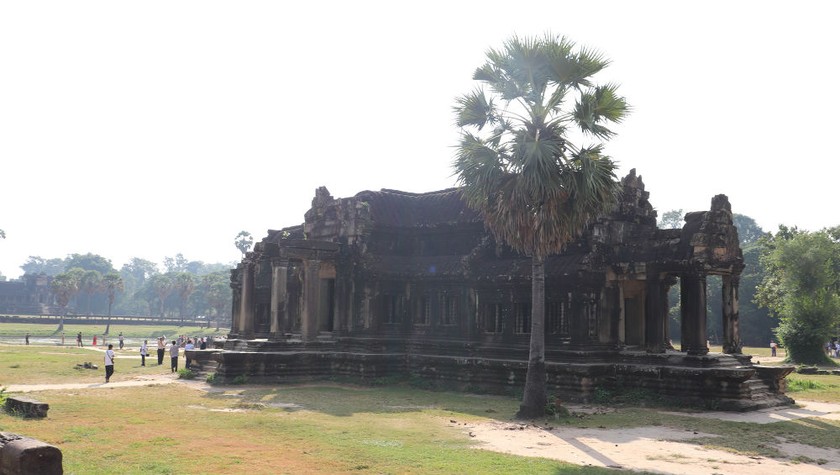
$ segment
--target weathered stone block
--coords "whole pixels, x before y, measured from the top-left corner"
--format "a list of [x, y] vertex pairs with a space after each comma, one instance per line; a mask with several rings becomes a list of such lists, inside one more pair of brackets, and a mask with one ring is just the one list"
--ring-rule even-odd
[[7, 475], [63, 475], [62, 454], [58, 448], [38, 440], [14, 434], [0, 432], [0, 474]]
[[9, 396], [5, 402], [5, 410], [10, 413], [22, 415], [23, 417], [36, 418], [45, 418], [49, 409], [49, 405], [30, 398], [18, 396]]

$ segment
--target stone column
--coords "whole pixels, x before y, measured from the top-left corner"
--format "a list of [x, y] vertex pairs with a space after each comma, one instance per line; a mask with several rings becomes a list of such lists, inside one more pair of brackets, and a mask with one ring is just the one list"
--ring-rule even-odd
[[647, 275], [645, 294], [645, 346], [647, 351], [653, 353], [660, 353], [664, 352], [665, 348], [663, 344], [665, 340], [664, 327], [663, 322], [667, 321], [667, 310], [662, 307], [662, 282], [657, 273], [651, 273]]
[[271, 309], [270, 316], [271, 320], [270, 333], [276, 338], [283, 339], [285, 325], [283, 321], [287, 316], [286, 308], [287, 292], [287, 283], [288, 259], [277, 258], [273, 258], [271, 262], [272, 268]]
[[707, 341], [706, 312], [706, 276], [698, 273], [682, 274], [681, 285], [682, 340], [682, 350], [691, 355], [704, 355], [708, 353]]
[[663, 338], [662, 343], [664, 348], [674, 350], [671, 340], [669, 327], [670, 319], [669, 293], [670, 289], [676, 282], [676, 278], [670, 274], [667, 277], [661, 280], [661, 293], [660, 297], [661, 299], [660, 305], [661, 305], [664, 317], [662, 323], [662, 332]]
[[304, 261], [304, 294], [303, 298], [304, 306], [301, 318], [301, 334], [303, 341], [313, 341], [317, 338], [318, 330], [319, 307], [320, 301], [320, 261], [315, 259]]
[[723, 352], [729, 354], [740, 354], [742, 347], [739, 330], [739, 286], [740, 276], [723, 276], [722, 281], [722, 294], [723, 306], [722, 310], [723, 342]]
[[254, 322], [254, 265], [249, 263], [242, 266], [241, 283], [242, 288], [241, 292], [240, 311], [239, 324], [238, 328], [241, 337], [249, 337], [253, 336]]
[[241, 300], [242, 294], [241, 277], [241, 267], [236, 269], [231, 270], [231, 282], [230, 286], [232, 290], [231, 322], [231, 333], [238, 336], [239, 327], [239, 323], [241, 319]]

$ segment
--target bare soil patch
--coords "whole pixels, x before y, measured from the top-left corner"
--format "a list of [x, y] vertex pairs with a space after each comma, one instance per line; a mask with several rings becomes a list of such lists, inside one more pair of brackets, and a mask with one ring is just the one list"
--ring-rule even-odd
[[[720, 474], [725, 475], [765, 475], [769, 473], [796, 474], [821, 474], [836, 473], [840, 468], [840, 451], [775, 440], [767, 443], [778, 448], [785, 458], [771, 458], [743, 455], [704, 447], [684, 441], [696, 438], [714, 436], [700, 432], [663, 427], [646, 427], [611, 429], [583, 428], [547, 428], [524, 423], [491, 421], [483, 423], [463, 425], [464, 431], [478, 443], [477, 448], [523, 456], [548, 458], [576, 464], [647, 471], [657, 473], [696, 475]], [[764, 423], [808, 417], [840, 418], [840, 405], [804, 402], [802, 408], [781, 408], [750, 413], [728, 413], [722, 412], [689, 414], [699, 417], [713, 417], [725, 420]], [[573, 412], [582, 412], [575, 408], [569, 408]]]

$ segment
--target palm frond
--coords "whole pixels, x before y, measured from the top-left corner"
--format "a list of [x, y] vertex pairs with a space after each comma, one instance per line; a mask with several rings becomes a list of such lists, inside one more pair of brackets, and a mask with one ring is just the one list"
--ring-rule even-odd
[[480, 130], [488, 123], [494, 122], [494, 108], [492, 99], [488, 99], [482, 89], [478, 88], [472, 92], [456, 99], [456, 106], [453, 108], [456, 114], [456, 123], [459, 127], [474, 126]]

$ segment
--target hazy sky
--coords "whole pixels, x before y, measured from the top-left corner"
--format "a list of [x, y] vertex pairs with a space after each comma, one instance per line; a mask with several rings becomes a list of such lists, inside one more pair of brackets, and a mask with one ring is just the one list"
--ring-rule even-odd
[[362, 190], [388, 188], [422, 192], [454, 186], [451, 164], [457, 132], [451, 110], [455, 97], [475, 87], [470, 78], [489, 47], [497, 47], [512, 34], [539, 35], [551, 30], [604, 53], [613, 63], [598, 79], [617, 82], [634, 109], [606, 149], [626, 174], [633, 167], [642, 175], [656, 210], [707, 210], [714, 194], [727, 193], [735, 212], [751, 216], [767, 231], [783, 223], [813, 230], [840, 224], [835, 211], [837, 167], [831, 157], [840, 108], [838, 60], [840, 4], [826, 1], [582, 2], [561, 1], [335, 2], [161, 1], [43, 1], [0, 2], [0, 227], [8, 236], [0, 242], [0, 273], [15, 278], [29, 255], [52, 258], [90, 251], [110, 258], [116, 268], [135, 256], [158, 262], [179, 252], [192, 261], [233, 262], [241, 256], [232, 243], [237, 232], [247, 229], [259, 241], [267, 230], [301, 223], [317, 187], [326, 185], [335, 197], [349, 197]]

